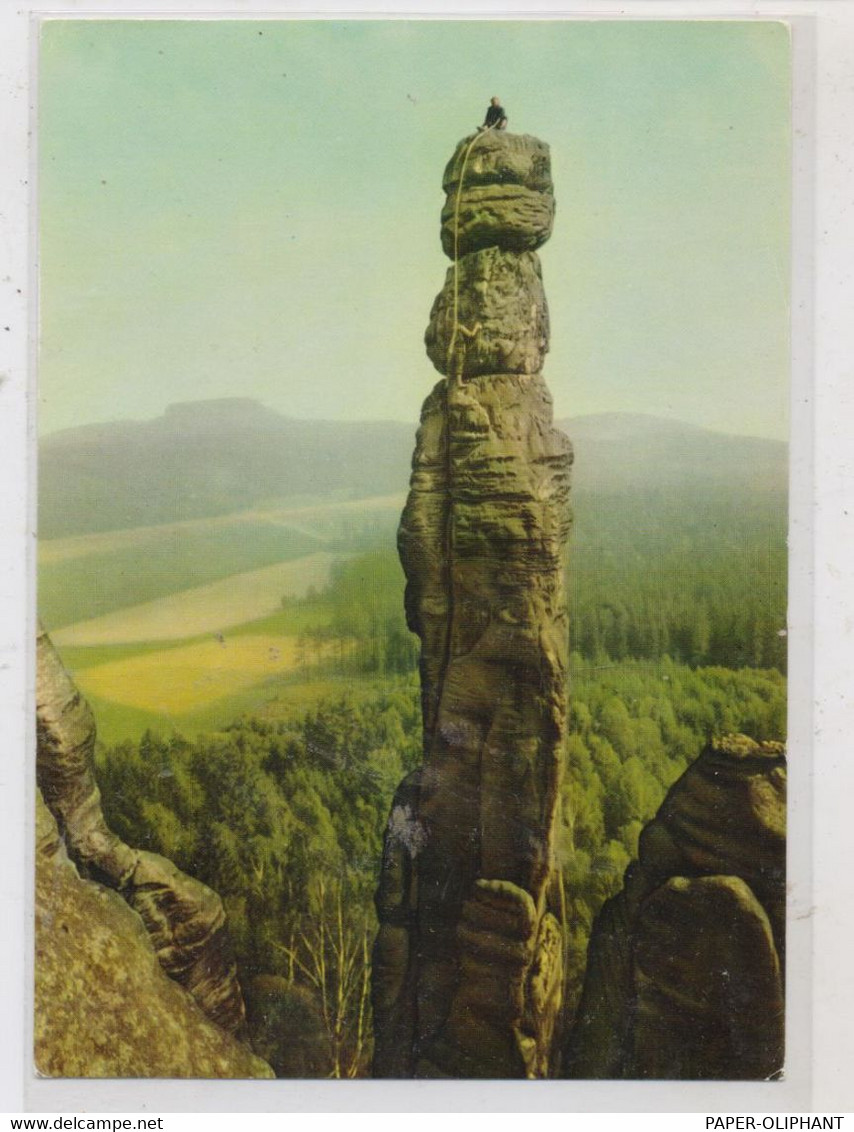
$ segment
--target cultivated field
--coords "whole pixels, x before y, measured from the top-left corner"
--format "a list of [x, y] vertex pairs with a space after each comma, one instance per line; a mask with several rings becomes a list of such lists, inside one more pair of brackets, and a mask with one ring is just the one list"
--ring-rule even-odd
[[[325, 698], [355, 691], [353, 680], [335, 674], [327, 661], [347, 654], [354, 645], [341, 636], [321, 641], [334, 613], [325, 595], [334, 565], [366, 547], [392, 541], [403, 497], [395, 495], [356, 500], [330, 499], [268, 500], [248, 510], [223, 516], [41, 541], [39, 548], [39, 613], [63, 660], [95, 713], [100, 741], [110, 744], [125, 738], [138, 739], [145, 729], [188, 734], [224, 727], [244, 713], [279, 719], [300, 715]], [[314, 591], [322, 596], [303, 602]]]
[[[250, 635], [233, 638], [223, 635], [218, 639], [131, 656], [80, 670], [74, 675], [83, 693], [128, 707], [167, 716], [185, 715], [249, 688], [298, 671], [308, 671], [308, 660], [297, 637], [262, 635]], [[332, 655], [336, 642], [312, 649], [311, 661], [316, 663]]]
[[[221, 517], [42, 541], [39, 546], [39, 613], [48, 631], [55, 635], [57, 630], [254, 571], [320, 555], [345, 553], [392, 538], [402, 499], [396, 495], [367, 499], [284, 508], [260, 508]], [[229, 625], [247, 619], [242, 613], [229, 618]], [[271, 608], [266, 603], [258, 616], [262, 616]], [[113, 634], [110, 625], [103, 632]]]
[[164, 538], [179, 539], [218, 529], [228, 530], [232, 537], [240, 537], [244, 527], [259, 524], [283, 525], [321, 539], [335, 537], [345, 530], [352, 528], [353, 523], [388, 512], [398, 515], [405, 497], [402, 493], [354, 500], [304, 502], [294, 506], [260, 505], [248, 510], [225, 515], [152, 526], [144, 526], [43, 540], [39, 544], [39, 563], [44, 566], [87, 556], [109, 554], [119, 550], [145, 551]]
[[231, 628], [272, 614], [280, 608], [282, 597], [304, 597], [312, 587], [319, 591], [327, 584], [332, 565], [339, 556], [325, 551], [301, 558], [234, 575], [221, 580], [70, 625], [55, 632], [52, 639], [57, 646], [85, 647], [142, 642], [175, 641]]

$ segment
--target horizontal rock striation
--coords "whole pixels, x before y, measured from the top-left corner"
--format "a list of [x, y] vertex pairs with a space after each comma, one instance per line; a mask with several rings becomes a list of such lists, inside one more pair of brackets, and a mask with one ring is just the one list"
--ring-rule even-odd
[[549, 149], [545, 143], [527, 135], [516, 135], [501, 131], [478, 135], [466, 161], [466, 151], [471, 138], [463, 139], [444, 172], [443, 183], [446, 198], [441, 217], [441, 240], [444, 253], [452, 259], [492, 245], [516, 252], [535, 250], [547, 241], [552, 231], [555, 207]]
[[383, 1076], [546, 1076], [550, 1072], [554, 1031], [561, 999], [563, 939], [553, 837], [566, 723], [567, 626], [564, 569], [569, 527], [570, 442], [552, 424], [552, 402], [540, 372], [548, 341], [548, 316], [536, 248], [549, 236], [554, 211], [547, 146], [534, 138], [491, 132], [461, 142], [446, 172], [442, 238], [446, 253], [459, 253], [433, 309], [425, 339], [432, 362], [445, 376], [424, 403], [398, 545], [407, 580], [406, 607], [409, 626], [421, 639], [424, 765], [398, 790], [388, 825], [377, 905], [381, 925], [374, 954], [375, 1075]]
[[[184, 986], [207, 1016], [225, 1031], [242, 1038], [246, 1036], [244, 1007], [220, 897], [207, 886], [181, 872], [173, 863], [156, 854], [128, 847], [107, 825], [101, 807], [101, 798], [94, 772], [95, 722], [89, 707], [66, 672], [46, 632], [40, 631], [37, 644], [37, 780], [46, 804], [57, 823], [70, 857], [84, 876], [113, 889], [140, 918], [165, 973]], [[146, 1010], [146, 1003], [138, 1002], [137, 1009]]]
[[638, 861], [627, 869], [623, 890], [603, 907], [593, 927], [580, 1011], [566, 1049], [564, 1075], [577, 1078], [766, 1079], [779, 1074], [783, 1064], [785, 904], [785, 759], [781, 743], [757, 743], [744, 736], [730, 736], [708, 747], [671, 789], [653, 821], [641, 832]]

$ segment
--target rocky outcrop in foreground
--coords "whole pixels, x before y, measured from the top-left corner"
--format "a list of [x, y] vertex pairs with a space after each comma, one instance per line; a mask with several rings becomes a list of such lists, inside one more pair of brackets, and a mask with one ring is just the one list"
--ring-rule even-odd
[[38, 793], [36, 830], [34, 1055], [37, 1072], [49, 1077], [152, 1077], [271, 1078], [274, 1072], [239, 1041], [205, 1016], [190, 994], [164, 974], [142, 920], [118, 893], [98, 883], [82, 879], [67, 855], [54, 818]]
[[90, 710], [64, 669], [46, 633], [40, 631], [37, 647], [37, 774], [39, 789], [39, 840], [37, 856], [36, 1059], [39, 1070], [47, 1075], [118, 1076], [268, 1076], [272, 1072], [239, 1041], [245, 1037], [245, 1013], [221, 902], [217, 894], [158, 855], [127, 846], [106, 824], [94, 771], [95, 724]]
[[785, 758], [781, 743], [756, 743], [740, 734], [710, 745], [671, 789], [654, 819], [641, 833], [638, 861], [627, 869], [623, 890], [604, 905], [594, 924], [579, 1015], [567, 1046], [563, 1075], [575, 1078], [766, 1079], [779, 1075], [783, 1065], [785, 888]]
[[552, 403], [540, 371], [548, 344], [548, 315], [536, 249], [549, 237], [554, 210], [548, 148], [536, 138], [491, 132], [461, 141], [445, 173], [441, 243], [454, 262], [433, 308], [425, 338], [428, 354], [444, 377], [425, 401], [415, 448], [410, 491], [399, 529], [399, 549], [407, 580], [406, 609], [409, 626], [420, 637], [424, 745], [423, 766], [399, 787], [388, 825], [377, 905], [381, 926], [374, 953], [375, 1076], [543, 1077], [550, 1073], [563, 976], [560, 886], [554, 862], [553, 842], [566, 722], [567, 627], [563, 564], [569, 528], [570, 442], [552, 426]]

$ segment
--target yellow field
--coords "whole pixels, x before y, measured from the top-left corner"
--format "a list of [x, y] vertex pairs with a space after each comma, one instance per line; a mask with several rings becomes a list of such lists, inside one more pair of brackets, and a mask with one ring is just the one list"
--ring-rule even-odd
[[157, 641], [178, 640], [225, 629], [264, 617], [280, 608], [282, 596], [303, 597], [310, 587], [320, 590], [327, 584], [332, 564], [338, 556], [324, 551], [310, 556], [231, 576], [218, 581], [69, 625], [51, 634], [57, 646], [83, 647]]
[[[207, 705], [280, 674], [287, 674], [306, 661], [299, 656], [297, 637], [288, 636], [243, 636], [230, 639], [225, 635], [221, 639], [140, 655], [79, 670], [74, 676], [84, 694], [94, 695], [119, 704], [167, 715], [179, 715]], [[313, 646], [310, 659], [313, 663], [325, 658]], [[324, 651], [326, 656], [337, 646], [331, 642]]]

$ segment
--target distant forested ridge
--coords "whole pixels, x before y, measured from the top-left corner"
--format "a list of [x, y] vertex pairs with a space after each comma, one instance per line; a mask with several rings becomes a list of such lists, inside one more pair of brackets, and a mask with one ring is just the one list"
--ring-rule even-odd
[[406, 423], [313, 421], [289, 419], [249, 399], [232, 398], [172, 405], [158, 418], [146, 421], [120, 421], [65, 430], [43, 438], [39, 447], [39, 537], [51, 538], [220, 516], [254, 507], [268, 500], [299, 497], [357, 499], [404, 490], [414, 427]]
[[[358, 641], [349, 663], [353, 671], [402, 671], [412, 666], [415, 646], [402, 621], [400, 569], [394, 560], [394, 534], [409, 466], [413, 428], [391, 423], [291, 421], [251, 401], [226, 400], [174, 407], [155, 421], [90, 426], [48, 436], [40, 448], [40, 609], [49, 630], [236, 574], [322, 551], [341, 556], [376, 548], [378, 556], [339, 565], [331, 595], [336, 610], [325, 631]], [[654, 659], [666, 655], [689, 664], [786, 668], [787, 450], [782, 442], [722, 435], [678, 422], [627, 414], [603, 414], [561, 422], [574, 443], [573, 496], [574, 522], [569, 573], [571, 647], [585, 657]], [[84, 534], [118, 527], [134, 529], [135, 534], [106, 535], [86, 548], [50, 542], [51, 536]], [[175, 521], [219, 514], [180, 527]]]
[[[173, 404], [161, 417], [147, 421], [123, 421], [72, 428], [42, 438], [39, 448], [39, 532], [43, 539], [225, 515], [276, 500], [305, 497], [355, 499], [402, 493], [408, 479], [415, 422], [297, 420], [283, 416], [247, 398]], [[723, 435], [681, 422], [640, 415], [611, 413], [559, 421], [575, 446], [574, 489], [578, 498], [590, 492], [597, 496], [674, 491], [685, 500], [711, 494], [734, 502], [762, 496], [785, 509], [788, 448], [780, 441]]]
[[668, 656], [691, 665], [750, 666], [786, 670], [787, 549], [785, 511], [775, 499], [746, 499], [739, 506], [711, 494], [697, 497], [692, 507], [673, 493], [610, 497], [578, 497], [569, 571], [571, 646], [589, 660], [602, 655], [614, 660]]

